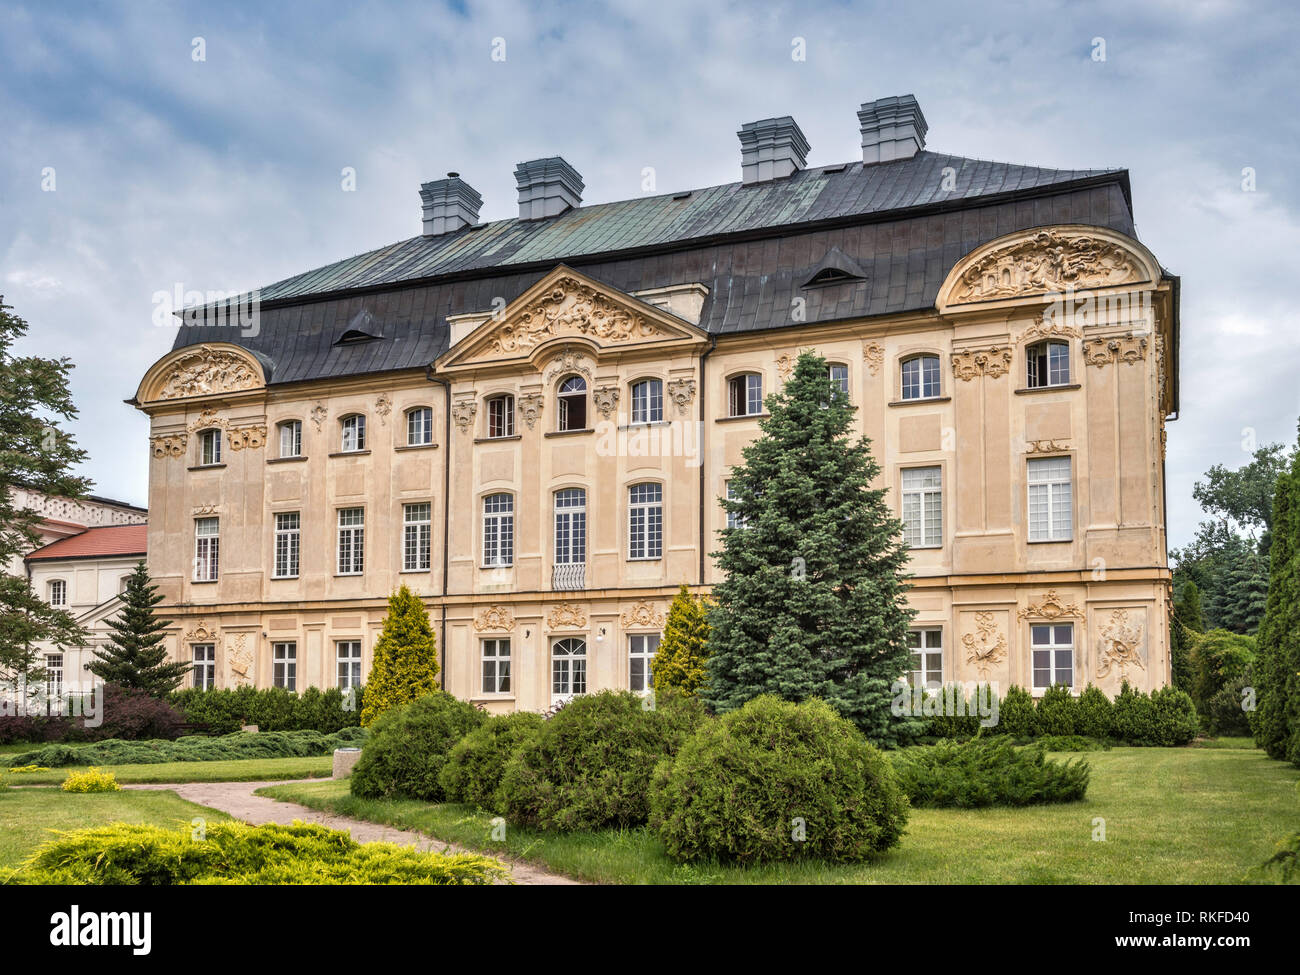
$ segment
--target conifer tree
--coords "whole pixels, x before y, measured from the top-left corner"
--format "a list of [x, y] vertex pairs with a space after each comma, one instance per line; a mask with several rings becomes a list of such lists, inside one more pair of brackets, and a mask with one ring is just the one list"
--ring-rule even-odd
[[97, 651], [89, 666], [90, 672], [107, 683], [142, 691], [160, 699], [177, 688], [193, 668], [189, 663], [169, 661], [163, 632], [170, 622], [155, 616], [153, 608], [164, 598], [151, 583], [145, 562], [141, 560], [136, 566], [122, 594], [123, 606], [118, 615], [108, 622], [110, 633], [110, 644]]
[[383, 713], [438, 690], [436, 642], [428, 614], [422, 602], [406, 585], [389, 596], [389, 606], [380, 637], [375, 647], [373, 664], [365, 686], [360, 724], [367, 727]]
[[668, 688], [674, 688], [691, 695], [697, 695], [706, 678], [706, 662], [708, 655], [709, 624], [704, 600], [693, 597], [683, 583], [670, 606], [661, 642], [654, 658], [652, 668], [654, 691], [660, 692]]
[[731, 473], [732, 498], [722, 503], [744, 526], [721, 531], [722, 549], [714, 554], [726, 578], [713, 591], [707, 682], [702, 697], [715, 712], [731, 711], [767, 692], [795, 702], [820, 696], [880, 745], [892, 745], [917, 731], [917, 721], [890, 715], [891, 687], [908, 669], [907, 631], [913, 612], [905, 602], [907, 551], [884, 489], [870, 486], [881, 473], [866, 438], [850, 439], [853, 411], [829, 378], [825, 359], [803, 352], [784, 390], [767, 398], [768, 416], [760, 420], [761, 436], [743, 450], [744, 464]]
[[1258, 633], [1258, 658], [1255, 668], [1257, 701], [1252, 723], [1257, 744], [1272, 757], [1300, 764], [1300, 672], [1300, 451], [1296, 452], [1289, 470], [1278, 478], [1274, 499], [1269, 587], [1266, 612]]
[[1190, 652], [1197, 636], [1205, 631], [1205, 623], [1199, 588], [1195, 582], [1189, 581], [1183, 586], [1179, 597], [1175, 600], [1173, 618], [1170, 625], [1171, 633], [1171, 678], [1173, 686], [1187, 693], [1191, 692]]

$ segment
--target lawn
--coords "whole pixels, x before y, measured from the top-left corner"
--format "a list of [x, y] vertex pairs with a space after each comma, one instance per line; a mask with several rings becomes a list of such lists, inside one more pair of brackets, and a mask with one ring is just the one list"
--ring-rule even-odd
[[[531, 860], [552, 870], [589, 881], [615, 883], [935, 883], [1223, 884], [1247, 881], [1250, 870], [1268, 857], [1281, 837], [1300, 828], [1299, 770], [1243, 748], [1119, 748], [1083, 755], [1094, 767], [1087, 800], [1072, 804], [1015, 809], [957, 810], [914, 810], [902, 845], [874, 863], [840, 868], [817, 863], [740, 868], [712, 864], [678, 865], [667, 859], [658, 840], [645, 829], [562, 835], [510, 827], [504, 844], [489, 840], [491, 816], [461, 805], [358, 800], [348, 794], [346, 781], [293, 784], [259, 790], [264, 794], [319, 809], [426, 832], [438, 838], [492, 853]], [[1093, 840], [1098, 818], [1104, 820], [1105, 841]]]
[[174, 793], [165, 791], [132, 791], [86, 794], [71, 794], [45, 789], [0, 789], [0, 868], [16, 867], [41, 844], [53, 837], [51, 830], [68, 830], [119, 822], [174, 826], [179, 823], [188, 823], [197, 816], [210, 821], [226, 819], [225, 814], [178, 798]]
[[[196, 762], [183, 762], [102, 766], [103, 770], [114, 772], [119, 782], [140, 784], [230, 781], [262, 781], [329, 777], [332, 773], [332, 756], [321, 756]], [[7, 785], [59, 785], [74, 767], [53, 768], [46, 772], [26, 773], [7, 773], [8, 766], [0, 757], [0, 776]]]

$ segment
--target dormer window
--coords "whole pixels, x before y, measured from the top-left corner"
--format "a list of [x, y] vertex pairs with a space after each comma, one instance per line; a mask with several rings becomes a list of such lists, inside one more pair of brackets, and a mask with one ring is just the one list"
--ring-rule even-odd
[[418, 407], [407, 411], [407, 446], [426, 446], [433, 444], [432, 411], [430, 407]]
[[341, 419], [342, 436], [341, 441], [341, 451], [346, 452], [358, 452], [366, 449], [366, 423], [365, 416], [360, 414], [354, 414]]
[[1027, 360], [1027, 387], [1032, 388], [1044, 388], [1052, 386], [1068, 385], [1070, 381], [1070, 364], [1069, 347], [1067, 343], [1058, 341], [1044, 341], [1031, 346], [1026, 350]]
[[587, 388], [585, 380], [579, 376], [571, 376], [562, 380], [558, 389], [559, 417], [559, 431], [578, 431], [586, 429], [587, 399]]
[[221, 430], [213, 428], [201, 431], [199, 435], [199, 450], [200, 456], [199, 461], [202, 466], [216, 465], [221, 463]]

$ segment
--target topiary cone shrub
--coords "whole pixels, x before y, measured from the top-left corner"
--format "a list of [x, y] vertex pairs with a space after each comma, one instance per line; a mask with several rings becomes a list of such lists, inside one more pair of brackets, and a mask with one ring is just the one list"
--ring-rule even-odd
[[1187, 745], [1197, 737], [1200, 722], [1194, 702], [1188, 694], [1170, 685], [1153, 691], [1150, 698], [1155, 720], [1153, 736], [1146, 744], [1170, 747]]
[[449, 801], [473, 804], [490, 812], [503, 813], [505, 808], [500, 788], [505, 765], [513, 754], [539, 734], [544, 722], [542, 716], [534, 712], [518, 711], [513, 713], [491, 716], [452, 748], [440, 775], [440, 782]]
[[1104, 741], [1114, 737], [1114, 719], [1112, 703], [1103, 691], [1089, 683], [1078, 699], [1076, 713], [1076, 734]]
[[1070, 736], [1077, 733], [1077, 703], [1069, 687], [1062, 684], [1056, 684], [1046, 690], [1036, 705], [1033, 724], [1034, 734], [1038, 736]]
[[404, 706], [384, 712], [374, 723], [350, 779], [351, 794], [363, 798], [408, 798], [439, 802], [447, 798], [438, 777], [453, 746], [487, 719], [483, 712], [443, 691], [434, 691]]
[[1006, 734], [1018, 739], [1029, 738], [1034, 734], [1035, 711], [1033, 698], [1027, 690], [1013, 684], [1008, 690], [1006, 695], [1000, 702], [998, 725], [987, 733]]
[[765, 694], [699, 728], [673, 760], [665, 760], [655, 770], [651, 793], [652, 821], [671, 858], [680, 861], [707, 859], [744, 864], [808, 858], [840, 863], [866, 860], [899, 843], [910, 809], [889, 762], [852, 723], [840, 717], [828, 704], [815, 698], [796, 705]]

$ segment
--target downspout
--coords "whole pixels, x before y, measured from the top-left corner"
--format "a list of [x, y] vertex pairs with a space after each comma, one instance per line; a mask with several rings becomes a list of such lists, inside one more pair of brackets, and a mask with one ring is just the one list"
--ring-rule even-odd
[[700, 384], [699, 399], [700, 433], [699, 510], [698, 514], [699, 524], [699, 585], [703, 587], [705, 580], [705, 560], [706, 556], [705, 535], [705, 509], [706, 463], [707, 453], [705, 446], [707, 425], [705, 408], [707, 384], [706, 379], [706, 360], [716, 346], [716, 336], [710, 336], [709, 347], [700, 355]]
[[446, 673], [446, 598], [448, 592], [449, 509], [450, 459], [451, 442], [450, 431], [450, 384], [448, 380], [435, 377], [431, 363], [426, 369], [426, 378], [431, 382], [442, 386], [444, 390], [444, 456], [443, 521], [441, 598], [441, 612], [439, 644], [440, 669], [439, 673], [440, 685], [445, 691]]

